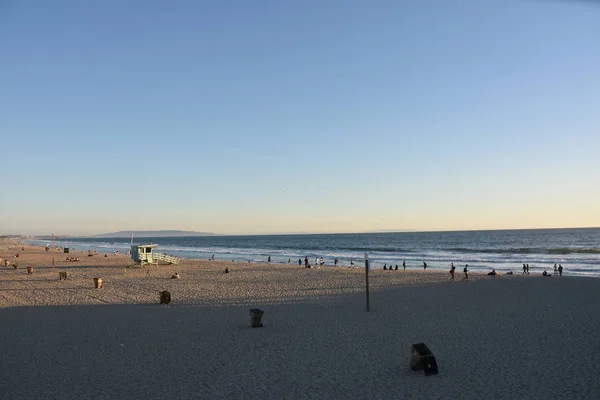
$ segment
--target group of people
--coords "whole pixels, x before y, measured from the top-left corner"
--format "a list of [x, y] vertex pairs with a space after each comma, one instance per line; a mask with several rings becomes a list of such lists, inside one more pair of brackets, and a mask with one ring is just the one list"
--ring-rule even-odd
[[[563, 268], [561, 264], [558, 264], [558, 266], [555, 262], [554, 267], [554, 275], [559, 274], [559, 276], [562, 276], [563, 270]], [[552, 274], [548, 274], [548, 273], [545, 269], [542, 274], [542, 276], [552, 276]]]
[[[298, 265], [300, 266], [304, 265], [305, 268], [314, 268], [310, 263], [307, 255], [304, 259], [300, 258], [298, 260]], [[399, 270], [399, 264], [394, 265], [385, 263], [383, 266], [383, 270]], [[554, 273], [562, 276], [563, 268], [561, 264], [554, 264]], [[315, 257], [315, 266], [321, 266], [325, 265], [324, 257]], [[451, 263], [450, 274], [450, 280], [455, 280], [455, 274], [456, 268], [453, 263]], [[469, 265], [465, 264], [463, 271], [464, 275], [463, 280], [468, 280]], [[523, 264], [523, 275], [529, 275], [529, 264]], [[500, 275], [494, 268], [492, 271], [486, 274], [491, 276]], [[339, 260], [336, 256], [333, 261], [334, 266], [339, 266]], [[423, 261], [423, 268], [426, 272], [428, 266], [427, 262]], [[406, 271], [406, 261], [402, 261], [402, 269]], [[350, 266], [354, 266], [354, 259], [350, 258]], [[544, 271], [542, 276], [552, 276], [545, 271]], [[505, 275], [513, 275], [513, 271], [509, 271]], [[271, 256], [268, 257], [268, 262], [271, 262]], [[288, 264], [291, 263], [291, 258], [288, 258]]]
[[561, 264], [558, 264], [558, 268], [556, 263], [555, 262], [554, 267], [554, 271], [555, 275], [557, 273], [560, 275], [558, 276], [562, 276], [563, 268]]
[[66, 261], [72, 262], [76, 262], [79, 261], [78, 257], [68, 257], [67, 256]]
[[[559, 274], [557, 275], [562, 276], [563, 270], [564, 270], [561, 264], [559, 264], [555, 263], [553, 268], [554, 270], [554, 274]], [[522, 275], [528, 275], [530, 274], [529, 269], [529, 264], [523, 264], [523, 270]], [[542, 274], [542, 276], [552, 276], [552, 274], [548, 274], [548, 273], [545, 269]]]
[[[451, 264], [451, 268], [449, 272], [451, 277], [450, 280], [455, 280], [455, 270], [456, 268], [452, 262]], [[465, 266], [463, 269], [464, 276], [463, 280], [468, 280], [468, 264], [465, 264]]]
[[[316, 257], [315, 260], [315, 265], [318, 266], [323, 266], [325, 263], [323, 257]], [[309, 264], [309, 259], [307, 255], [304, 259], [304, 267], [307, 268], [312, 268], [312, 264]], [[298, 265], [302, 267], [303, 261], [300, 257], [298, 260]], [[292, 259], [288, 259], [288, 263], [290, 263]]]

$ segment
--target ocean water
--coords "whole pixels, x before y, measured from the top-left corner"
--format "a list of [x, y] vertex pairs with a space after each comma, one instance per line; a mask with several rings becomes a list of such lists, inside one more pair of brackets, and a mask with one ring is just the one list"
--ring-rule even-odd
[[[494, 269], [502, 273], [510, 271], [521, 273], [523, 263], [529, 264], [531, 274], [540, 273], [544, 270], [553, 273], [553, 263], [560, 263], [565, 269], [563, 274], [600, 277], [600, 228], [570, 229], [434, 232], [285, 235], [165, 237], [134, 238], [134, 243], [146, 244], [151, 243], [158, 244], [158, 251], [184, 258], [207, 259], [213, 255], [218, 260], [231, 260], [247, 262], [266, 262], [268, 256], [274, 262], [298, 264], [298, 259], [308, 256], [311, 264], [315, 263], [315, 257], [324, 257], [325, 266], [332, 266], [335, 258], [339, 259], [341, 265], [350, 266], [352, 259], [355, 267], [364, 267], [364, 257], [367, 252], [372, 268], [381, 268], [385, 265], [399, 265], [400, 270], [404, 260], [408, 269], [423, 269], [423, 262], [427, 262], [428, 269], [448, 270], [452, 261], [460, 272], [466, 263], [471, 271], [490, 271]], [[123, 254], [129, 250], [130, 238], [70, 238], [56, 240], [56, 246], [74, 248], [81, 250], [95, 249], [99, 252], [111, 253], [116, 250]], [[34, 245], [47, 245], [48, 239], [28, 240]]]

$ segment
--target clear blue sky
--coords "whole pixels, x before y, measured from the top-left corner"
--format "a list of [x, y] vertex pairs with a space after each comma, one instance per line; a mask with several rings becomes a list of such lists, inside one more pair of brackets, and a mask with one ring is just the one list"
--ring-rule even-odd
[[339, 232], [393, 229], [442, 230], [600, 226], [600, 5], [584, 1], [321, 1], [5, 1], [0, 2], [0, 147], [3, 151], [0, 178], [0, 233], [82, 234], [131, 229], [181, 229], [222, 233]]

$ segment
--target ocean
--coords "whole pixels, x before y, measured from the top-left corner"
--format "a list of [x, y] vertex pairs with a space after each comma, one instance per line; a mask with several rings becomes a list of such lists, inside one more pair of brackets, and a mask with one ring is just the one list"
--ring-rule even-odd
[[[428, 269], [448, 271], [452, 262], [460, 272], [466, 263], [471, 271], [489, 272], [493, 269], [501, 273], [510, 271], [521, 273], [523, 263], [529, 264], [532, 275], [546, 270], [552, 274], [554, 263], [562, 264], [565, 275], [600, 277], [600, 228], [574, 229], [509, 230], [483, 231], [429, 232], [276, 235], [167, 237], [133, 238], [136, 244], [158, 244], [157, 251], [185, 258], [208, 260], [213, 254], [216, 260], [230, 260], [255, 263], [266, 262], [269, 255], [272, 262], [298, 264], [298, 259], [307, 256], [313, 265], [316, 257], [324, 257], [325, 267], [333, 265], [335, 257], [344, 266], [363, 267], [366, 252], [372, 268], [381, 268], [385, 265], [398, 265], [402, 270], [402, 262], [406, 261], [407, 269], [423, 269], [423, 262], [427, 263]], [[55, 241], [57, 247], [69, 247], [84, 251], [95, 249], [101, 253], [111, 253], [117, 250], [121, 253], [129, 252], [130, 238], [60, 238]], [[31, 239], [28, 243], [44, 246], [49, 243], [47, 239]]]

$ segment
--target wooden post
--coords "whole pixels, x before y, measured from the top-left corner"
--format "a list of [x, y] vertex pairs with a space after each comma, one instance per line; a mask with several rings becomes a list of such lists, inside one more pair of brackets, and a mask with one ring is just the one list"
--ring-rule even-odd
[[366, 287], [366, 311], [369, 312], [370, 310], [369, 288], [369, 268], [370, 270], [369, 264], [368, 253], [365, 252], [365, 267]]
[[52, 268], [54, 271], [55, 267], [55, 256], [54, 258], [55, 250], [55, 237], [53, 232], [52, 235]]

